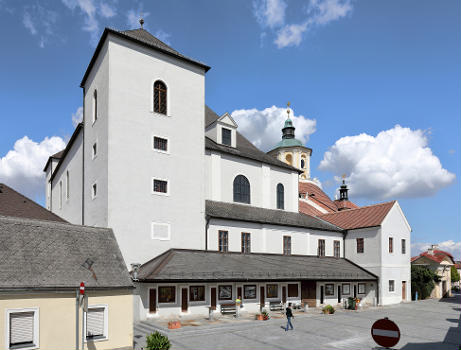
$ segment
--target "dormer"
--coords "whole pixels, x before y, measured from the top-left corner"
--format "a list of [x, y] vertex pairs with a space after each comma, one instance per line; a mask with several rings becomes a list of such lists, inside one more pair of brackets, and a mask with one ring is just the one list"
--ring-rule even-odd
[[226, 146], [236, 148], [236, 138], [237, 134], [236, 131], [238, 126], [235, 121], [227, 112], [220, 117], [206, 128], [205, 135], [217, 143]]

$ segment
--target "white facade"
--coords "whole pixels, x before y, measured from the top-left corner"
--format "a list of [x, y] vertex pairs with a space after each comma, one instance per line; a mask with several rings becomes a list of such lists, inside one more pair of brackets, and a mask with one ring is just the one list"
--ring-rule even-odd
[[[411, 228], [405, 218], [397, 201], [390, 210], [380, 226], [353, 230], [349, 230], [345, 239], [345, 244], [346, 258], [359, 265], [379, 277], [379, 303], [383, 305], [399, 303], [403, 300], [411, 301], [411, 280], [410, 251], [411, 244], [410, 237]], [[357, 253], [357, 238], [363, 238], [364, 244], [364, 249], [363, 253]], [[389, 238], [392, 238], [393, 243], [393, 252], [389, 253]], [[402, 253], [402, 240], [405, 240], [405, 253]], [[390, 290], [390, 281], [394, 281], [394, 289]], [[405, 288], [405, 295], [401, 294]]]

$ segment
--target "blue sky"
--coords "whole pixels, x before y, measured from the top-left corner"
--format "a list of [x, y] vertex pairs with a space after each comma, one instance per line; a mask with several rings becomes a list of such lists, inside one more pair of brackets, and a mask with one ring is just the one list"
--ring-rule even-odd
[[73, 131], [72, 114], [77, 115], [82, 102], [82, 93], [79, 84], [99, 37], [105, 26], [121, 29], [136, 28], [138, 16], [143, 13], [147, 29], [179, 51], [212, 66], [206, 77], [206, 103], [218, 113], [234, 112], [242, 132], [266, 151], [279, 139], [287, 100], [291, 102], [298, 136], [313, 150], [311, 171], [329, 195], [334, 196], [338, 176], [346, 172], [351, 189], [351, 199], [361, 205], [392, 199], [398, 199], [413, 229], [412, 239], [416, 251], [428, 243], [439, 242], [458, 257], [461, 253], [460, 230], [460, 84], [461, 68], [460, 1], [388, 1], [360, 0], [174, 1], [48, 0], [32, 1], [0, 0], [1, 59], [0, 76], [1, 129], [0, 134], [0, 181], [10, 184], [43, 204], [42, 169], [48, 154], [62, 147]]

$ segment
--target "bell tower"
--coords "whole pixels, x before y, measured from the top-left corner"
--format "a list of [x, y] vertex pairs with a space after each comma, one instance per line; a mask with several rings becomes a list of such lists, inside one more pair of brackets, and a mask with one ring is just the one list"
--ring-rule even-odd
[[287, 118], [282, 129], [282, 140], [270, 151], [266, 153], [288, 164], [302, 171], [302, 172], [299, 176], [301, 181], [304, 180], [310, 180], [310, 158], [312, 153], [312, 149], [304, 146], [302, 142], [295, 138], [295, 127], [290, 116], [291, 111], [290, 106], [290, 101], [287, 104]]

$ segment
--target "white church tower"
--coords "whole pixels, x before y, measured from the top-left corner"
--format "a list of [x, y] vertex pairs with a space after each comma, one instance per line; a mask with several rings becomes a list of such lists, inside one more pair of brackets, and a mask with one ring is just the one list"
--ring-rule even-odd
[[312, 149], [304, 146], [302, 142], [295, 138], [295, 128], [290, 117], [290, 102], [287, 105], [287, 117], [282, 132], [282, 139], [268, 154], [275, 157], [284, 162], [302, 171], [299, 176], [299, 180], [310, 180], [310, 158], [312, 154]]

